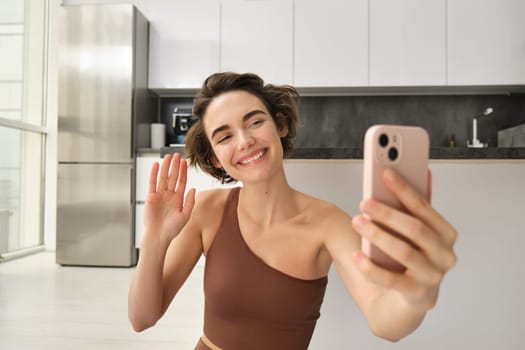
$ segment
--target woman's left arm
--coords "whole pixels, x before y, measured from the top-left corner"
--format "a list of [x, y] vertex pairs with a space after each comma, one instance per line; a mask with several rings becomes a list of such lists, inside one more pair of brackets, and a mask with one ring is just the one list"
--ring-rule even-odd
[[[394, 272], [380, 267], [374, 263], [359, 249], [353, 252], [350, 259], [342, 256], [343, 250], [336, 248], [329, 249], [345, 285], [354, 298], [367, 319], [374, 334], [390, 341], [396, 341], [413, 332], [420, 324], [428, 311], [436, 305], [439, 289], [444, 276], [456, 263], [456, 255], [452, 249], [457, 237], [457, 232], [430, 204], [431, 175], [429, 170], [429, 198], [424, 198], [397, 173], [389, 169], [384, 172], [384, 182], [388, 189], [393, 192], [406, 209], [406, 213], [392, 208], [372, 199], [364, 200], [361, 204], [362, 215], [355, 216], [352, 221], [353, 228], [361, 237], [365, 238], [406, 267], [403, 273]], [[384, 230], [378, 224], [396, 232], [411, 241], [414, 245], [407, 243]]]

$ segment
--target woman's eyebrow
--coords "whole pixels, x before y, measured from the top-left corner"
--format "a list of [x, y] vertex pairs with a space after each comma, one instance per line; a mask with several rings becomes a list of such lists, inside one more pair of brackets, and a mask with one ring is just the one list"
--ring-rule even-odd
[[[243, 116], [242, 120], [245, 122], [254, 115], [259, 114], [265, 114], [267, 113], [263, 111], [258, 109], [256, 109], [249, 112]], [[222, 131], [229, 129], [229, 125], [225, 124], [223, 125], [222, 125], [217, 128], [212, 132], [211, 139], [213, 139], [216, 134]]]
[[264, 111], [256, 109], [256, 110], [251, 111], [249, 112], [244, 116], [243, 117], [243, 122], [247, 121], [248, 119], [254, 115], [259, 114], [267, 114]]

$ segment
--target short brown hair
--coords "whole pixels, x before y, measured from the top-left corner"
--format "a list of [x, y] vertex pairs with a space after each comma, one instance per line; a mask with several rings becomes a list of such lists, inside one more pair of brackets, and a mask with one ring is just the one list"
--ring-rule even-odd
[[287, 134], [280, 139], [285, 157], [291, 153], [298, 123], [298, 114], [294, 98], [300, 98], [296, 88], [288, 85], [278, 86], [267, 84], [258, 76], [252, 73], [240, 74], [229, 72], [211, 74], [204, 82], [193, 103], [193, 124], [185, 138], [186, 143], [185, 150], [190, 165], [197, 166], [223, 183], [228, 183], [236, 181], [223, 168], [219, 169], [212, 165], [211, 159], [215, 156], [211, 144], [206, 135], [204, 128], [203, 118], [209, 105], [213, 99], [221, 94], [229, 91], [242, 90], [254, 95], [260, 99], [270, 113], [276, 125], [279, 130], [287, 129]]

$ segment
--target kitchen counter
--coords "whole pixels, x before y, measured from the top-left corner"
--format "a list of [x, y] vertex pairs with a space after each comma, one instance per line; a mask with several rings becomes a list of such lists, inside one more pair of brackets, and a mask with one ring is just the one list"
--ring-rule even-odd
[[[485, 148], [471, 148], [461, 147], [449, 148], [444, 147], [440, 148], [430, 148], [430, 159], [441, 160], [486, 160], [515, 159], [525, 159], [525, 148], [497, 148], [493, 147]], [[300, 148], [294, 150], [292, 154], [287, 158], [291, 159], [363, 159], [363, 150], [360, 148]], [[183, 151], [183, 147], [165, 147], [160, 150], [161, 156], [170, 153]]]
[[160, 148], [140, 148], [136, 150], [136, 156], [139, 157], [143, 156], [160, 155], [162, 158], [165, 154], [177, 152], [183, 154], [184, 154], [184, 145], [176, 145], [178, 146], [163, 147], [159, 149]]

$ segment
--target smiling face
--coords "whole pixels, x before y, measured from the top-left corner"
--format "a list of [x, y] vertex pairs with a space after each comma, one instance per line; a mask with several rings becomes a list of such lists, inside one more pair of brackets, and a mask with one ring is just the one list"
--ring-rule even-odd
[[212, 161], [213, 165], [218, 168], [223, 167], [225, 171], [233, 177], [244, 182], [260, 181], [274, 174], [277, 169], [282, 169], [283, 150], [280, 138], [286, 136], [287, 129], [278, 130], [272, 117], [262, 101], [257, 97], [241, 89], [224, 93], [214, 98], [207, 108], [203, 119], [205, 132], [210, 142], [215, 155]]

